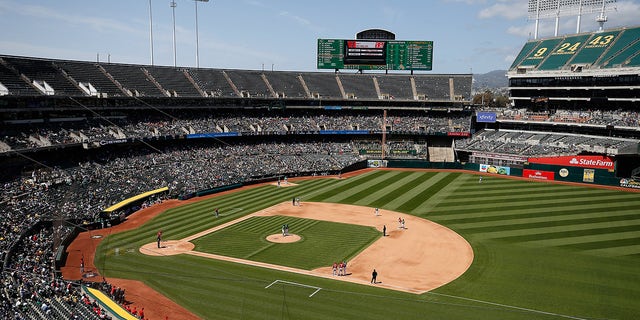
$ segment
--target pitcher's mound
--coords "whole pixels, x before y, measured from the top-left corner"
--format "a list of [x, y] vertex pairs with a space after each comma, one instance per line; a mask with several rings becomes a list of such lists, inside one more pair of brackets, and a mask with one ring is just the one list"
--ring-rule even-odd
[[294, 234], [289, 234], [286, 236], [281, 235], [283, 234], [273, 234], [266, 237], [266, 240], [271, 242], [278, 243], [292, 243], [301, 240], [301, 236]]
[[196, 247], [192, 242], [177, 240], [169, 240], [167, 241], [162, 241], [159, 249], [156, 242], [149, 243], [140, 247], [139, 251], [144, 254], [155, 256], [166, 256], [179, 254], [191, 251]]

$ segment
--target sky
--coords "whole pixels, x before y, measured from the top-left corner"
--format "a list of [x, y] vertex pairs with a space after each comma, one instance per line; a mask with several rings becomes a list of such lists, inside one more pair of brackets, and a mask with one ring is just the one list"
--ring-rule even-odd
[[[213, 0], [197, 3], [192, 0], [176, 0], [175, 11], [170, 6], [171, 0], [151, 0], [151, 18], [149, 0], [58, 0], [0, 0], [0, 54], [59, 59], [152, 65], [150, 23], [153, 35], [153, 64], [174, 66], [173, 16], [175, 12], [176, 66], [196, 67], [196, 50], [201, 68], [303, 71], [317, 71], [317, 39], [354, 39], [357, 32], [368, 29], [383, 29], [395, 33], [397, 40], [433, 40], [433, 70], [425, 73], [469, 73], [480, 74], [495, 70], [507, 69], [526, 41], [534, 36], [534, 21], [528, 19], [527, 0], [267, 0]], [[609, 19], [604, 28], [640, 26], [640, 0], [618, 0], [613, 11], [606, 13]], [[560, 17], [559, 35], [576, 33], [576, 17]], [[597, 30], [596, 13], [582, 15], [581, 32]], [[555, 19], [540, 20], [539, 37], [554, 36]], [[196, 38], [196, 6], [198, 34]]]

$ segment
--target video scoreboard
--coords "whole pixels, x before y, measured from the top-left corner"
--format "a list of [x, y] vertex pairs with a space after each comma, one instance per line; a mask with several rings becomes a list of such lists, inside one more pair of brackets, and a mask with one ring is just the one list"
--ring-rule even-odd
[[370, 70], [432, 70], [433, 41], [408, 41], [386, 40], [349, 40], [327, 39], [318, 39], [317, 56], [317, 69], [347, 69]]

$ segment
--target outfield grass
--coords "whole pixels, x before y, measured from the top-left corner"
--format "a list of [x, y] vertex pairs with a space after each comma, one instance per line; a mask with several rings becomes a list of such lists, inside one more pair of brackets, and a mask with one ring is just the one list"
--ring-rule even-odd
[[[205, 319], [425, 319], [556, 319], [568, 316], [579, 318], [635, 319], [640, 313], [640, 277], [637, 266], [640, 261], [640, 198], [636, 193], [499, 178], [495, 176], [485, 177], [480, 185], [474, 175], [444, 172], [375, 171], [343, 180], [327, 179], [300, 181], [296, 187], [284, 188], [265, 186], [221, 196], [190, 205], [168, 210], [137, 230], [110, 236], [100, 244], [95, 263], [106, 276], [139, 279]], [[138, 253], [137, 247], [154, 241], [155, 232], [162, 227], [166, 240], [180, 239], [211, 227], [290, 199], [297, 195], [305, 201], [333, 202], [370, 206], [412, 214], [440, 223], [459, 233], [473, 246], [475, 257], [471, 268], [458, 279], [429, 293], [417, 295], [191, 256], [150, 257]], [[321, 291], [309, 299], [310, 288], [280, 284], [264, 288], [277, 279], [321, 287]], [[227, 238], [210, 242], [216, 247], [233, 247], [234, 243]], [[223, 217], [212, 220], [213, 207], [220, 207]], [[273, 259], [274, 251], [260, 258]]]

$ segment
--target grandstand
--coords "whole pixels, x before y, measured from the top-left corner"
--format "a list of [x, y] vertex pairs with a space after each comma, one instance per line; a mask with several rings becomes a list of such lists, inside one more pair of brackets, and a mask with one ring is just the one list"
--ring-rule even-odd
[[508, 71], [510, 93], [516, 107], [521, 108], [537, 108], [549, 106], [568, 109], [591, 107], [601, 109], [631, 108], [640, 101], [640, 79], [638, 74], [640, 69], [640, 27], [630, 27], [603, 31], [561, 36], [543, 39], [529, 40], [523, 47]]
[[118, 97], [247, 98], [284, 101], [309, 100], [354, 100], [370, 102], [371, 106], [381, 105], [377, 102], [391, 99], [401, 100], [410, 105], [424, 106], [420, 101], [429, 100], [446, 107], [460, 107], [471, 102], [471, 75], [451, 75], [415, 74], [411, 75], [389, 74], [337, 74], [322, 72], [299, 72], [207, 69], [201, 68], [196, 69], [152, 66], [41, 59], [0, 55], [0, 82], [8, 89], [7, 96], [40, 96], [44, 95], [66, 97]]

